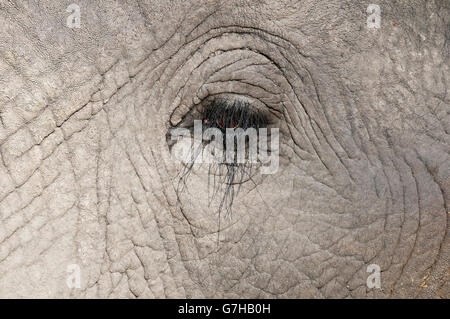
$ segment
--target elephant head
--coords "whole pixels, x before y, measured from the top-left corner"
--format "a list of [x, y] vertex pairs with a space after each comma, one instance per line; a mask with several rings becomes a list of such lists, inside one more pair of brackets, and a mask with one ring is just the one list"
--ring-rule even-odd
[[[47, 1], [12, 1], [0, 3], [0, 296], [4, 297], [277, 298], [330, 298], [449, 297], [450, 110], [449, 103], [449, 2], [437, 0], [377, 0], [377, 5], [353, 0], [243, 1], [182, 0], [166, 1]], [[258, 129], [257, 141], [268, 132], [279, 132], [257, 146], [275, 159], [273, 171], [268, 160], [205, 164], [175, 160], [173, 150], [187, 141], [188, 149], [202, 152], [206, 144], [194, 137], [194, 123], [209, 127], [218, 137], [228, 129]], [[174, 129], [183, 129], [184, 135], [173, 138]]]

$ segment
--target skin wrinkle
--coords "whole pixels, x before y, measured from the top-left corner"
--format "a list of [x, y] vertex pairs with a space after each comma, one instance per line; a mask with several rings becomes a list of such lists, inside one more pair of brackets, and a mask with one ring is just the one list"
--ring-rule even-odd
[[[389, 267], [393, 264], [393, 260], [395, 255], [395, 251], [399, 248], [399, 245], [402, 234], [404, 230], [404, 227], [403, 229], [406, 213], [406, 209], [405, 200], [406, 202], [405, 193], [405, 184], [403, 181], [402, 175], [399, 170], [396, 166], [396, 170], [398, 173], [402, 187], [402, 213], [400, 229], [398, 232], [398, 235], [393, 250], [394, 254], [393, 252], [388, 268]], [[391, 150], [397, 155], [397, 158], [400, 158], [397, 153], [395, 147]], [[392, 161], [392, 162], [395, 168], [395, 161]], [[407, 165], [404, 161], [403, 163]], [[393, 288], [395, 285], [394, 283]]]
[[[432, 175], [433, 180], [439, 188], [441, 190], [444, 208], [444, 209], [443, 213], [447, 215], [445, 221], [446, 223], [444, 229], [444, 233], [441, 241], [439, 247], [437, 255], [433, 262], [433, 264], [427, 269], [431, 269], [431, 270], [435, 269], [437, 263], [440, 255], [442, 254], [444, 242], [446, 239], [448, 232], [448, 225], [449, 213], [448, 215], [449, 210], [447, 207], [444, 196], [444, 193], [442, 187], [436, 180], [434, 176], [431, 172], [423, 159], [417, 154], [419, 159], [424, 165], [427, 169], [430, 174], [431, 177]], [[417, 298], [421, 291], [420, 290], [416, 293], [415, 298]]]
[[[308, 117], [309, 117], [309, 115], [307, 111], [306, 112], [306, 108], [305, 111]], [[328, 167], [323, 163], [325, 167], [327, 167], [328, 170]], [[350, 174], [349, 176], [352, 178]], [[320, 104], [320, 99], [319, 102]], [[325, 134], [324, 136], [326, 136]], [[314, 82], [313, 83], [314, 85]], [[345, 168], [345, 165], [344, 166]]]
[[[270, 207], [265, 201], [263, 196], [255, 186], [255, 189], [259, 195], [261, 199], [269, 210], [271, 210]], [[310, 279], [311, 282], [312, 280], [309, 276], [304, 273], [302, 274], [305, 275]], [[266, 289], [269, 284], [270, 284], [270, 280], [269, 280], [266, 287]], [[277, 294], [272, 293], [273, 296]], [[319, 292], [320, 294], [320, 290], [319, 288]], [[270, 278], [273, 278], [273, 274], [272, 277]], [[273, 213], [273, 211], [270, 212]], [[260, 297], [259, 295], [258, 298]]]
[[[176, 94], [177, 99], [180, 95], [180, 92], [183, 91], [190, 78], [190, 76], [188, 77], [186, 77], [186, 81], [184, 82], [183, 86], [181, 86], [177, 93]], [[209, 60], [205, 59], [192, 71], [190, 75], [193, 73], [203, 65], [203, 63], [205, 63]], [[236, 62], [231, 62], [233, 63], [227, 64], [223, 67], [234, 64]], [[176, 107], [172, 113], [175, 113], [178, 107], [177, 108]], [[170, 123], [173, 125], [179, 124], [177, 123]], [[218, 72], [221, 70], [219, 69], [217, 72]], [[171, 116], [170, 118], [172, 118], [172, 115]], [[184, 67], [184, 64], [183, 65]]]
[[427, 164], [424, 160], [418, 153], [416, 149], [415, 148], [415, 152], [419, 161], [420, 161], [427, 170], [434, 183], [436, 184], [441, 192], [443, 208], [443, 213], [445, 217], [446, 215], [445, 221], [446, 223], [444, 229], [444, 233], [443, 233], [441, 241], [439, 245], [439, 249], [437, 251], [437, 255], [433, 262], [433, 263], [430, 267], [430, 269], [434, 268], [437, 262], [438, 262], [438, 258], [442, 253], [444, 242], [446, 239], [448, 232], [448, 225], [449, 213], [448, 215], [449, 210], [445, 200], [444, 193], [442, 186], [437, 182], [435, 177], [431, 170], [429, 168]]
[[[96, 203], [96, 207], [97, 217], [99, 224], [103, 223], [104, 227], [103, 229], [104, 233], [103, 237], [105, 244], [105, 252], [102, 253], [102, 261], [109, 257], [108, 252], [107, 254], [108, 248], [108, 243], [107, 239], [108, 237], [107, 233], [108, 229], [108, 223], [106, 213], [104, 214], [102, 213], [100, 203], [101, 194], [100, 177], [99, 173], [100, 169], [101, 157], [101, 134], [97, 134], [97, 144], [98, 146], [96, 150], [95, 182], [96, 198], [97, 199]], [[93, 287], [97, 285], [100, 279], [100, 275], [99, 278], [89, 287], [86, 290]], [[109, 204], [111, 193], [111, 189], [108, 194], [108, 199], [107, 203]], [[103, 275], [103, 271], [100, 271], [101, 275]]]
[[[403, 270], [406, 265], [406, 262], [403, 266], [401, 271], [396, 282], [394, 283], [393, 287], [395, 287], [402, 276]], [[416, 244], [417, 238], [417, 233], [416, 234], [416, 238], [414, 242], [414, 244], [410, 252], [410, 256], [412, 256], [413, 251]], [[388, 175], [384, 172], [384, 173], [386, 180], [388, 181], [389, 189], [391, 189], [390, 183], [389, 182]], [[393, 198], [391, 190], [390, 193], [389, 199]], [[418, 232], [420, 228], [420, 221], [419, 224], [417, 228], [417, 232]], [[420, 219], [420, 207], [419, 209], [419, 221]], [[419, 194], [418, 190], [417, 189], [417, 194]], [[382, 157], [378, 156], [378, 157], [382, 159]], [[420, 205], [420, 199], [419, 201], [419, 207]], [[384, 228], [386, 229], [386, 225]], [[407, 260], [410, 259], [409, 257]], [[391, 294], [393, 291], [392, 289]], [[383, 167], [385, 166], [384, 164]], [[384, 170], [383, 168], [383, 172]], [[400, 231], [401, 233], [401, 230]], [[395, 248], [394, 249], [395, 251]]]
[[[181, 65], [184, 66], [184, 63]], [[199, 67], [201, 65], [200, 63]], [[193, 73], [195, 71], [194, 69]], [[192, 56], [191, 54], [190, 57]], [[202, 61], [202, 63], [203, 63], [203, 62]], [[181, 67], [180, 66], [180, 68], [181, 68]], [[184, 86], [183, 85], [183, 87], [184, 87]], [[178, 97], [178, 94], [177, 95]]]
[[211, 82], [206, 82], [209, 83]]
[[[30, 149], [26, 150], [21, 154], [17, 157], [20, 157], [27, 154], [28, 151], [35, 147], [39, 147], [44, 141], [45, 143], [45, 138], [47, 138], [53, 134], [55, 133], [58, 128], [62, 128], [65, 123], [73, 116], [77, 113], [84, 109], [90, 102], [87, 102], [78, 109], [71, 114], [70, 113], [69, 117], [60, 124], [56, 126], [54, 130], [46, 136], [38, 143], [33, 145]], [[39, 166], [31, 172], [31, 173], [27, 179], [20, 183], [15, 185], [15, 189], [10, 192], [12, 192], [16, 189], [17, 189], [23, 186], [38, 170]], [[53, 154], [53, 152], [48, 155], [40, 160], [41, 163]], [[69, 136], [65, 136], [64, 139], [65, 140], [69, 139], [71, 135], [77, 133], [76, 131]], [[8, 164], [7, 166], [3, 160], [4, 168], [5, 167], [9, 167]], [[18, 128], [20, 129], [25, 128], [26, 122], [22, 127]], [[2, 158], [3, 159], [3, 155]]]
[[[26, 203], [26, 205], [20, 208], [20, 210], [26, 209], [28, 206], [32, 205], [35, 200], [41, 196], [50, 185], [51, 185], [58, 179], [59, 175], [56, 176], [52, 182], [45, 186], [39, 194], [32, 198], [30, 202]], [[9, 234], [6, 234], [6, 236], [2, 237], [2, 242], [8, 241], [11, 238], [19, 231], [21, 226], [20, 226], [15, 229]], [[19, 210], [18, 211], [12, 212], [10, 216], [12, 219], [15, 214], [19, 213]], [[13, 252], [21, 246], [17, 245]], [[6, 257], [2, 260], [0, 260], [0, 262], [6, 259], [8, 257]]]
[[[40, 197], [50, 185], [51, 185], [58, 179], [59, 175], [59, 173], [51, 182], [43, 187], [38, 194], [31, 198], [31, 200], [27, 202], [16, 211], [14, 211], [7, 217], [13, 218], [14, 215], [27, 208], [31, 205], [33, 204], [34, 200]], [[20, 228], [20, 226], [13, 231], [13, 232], [2, 239], [3, 240], [7, 240], [17, 232]]]
[[[355, 183], [355, 180], [350, 172], [350, 171], [332, 145], [333, 144], [329, 141], [327, 137], [328, 135], [324, 133], [322, 129], [321, 129], [319, 125], [318, 127], [322, 134], [326, 139], [329, 145], [333, 150], [337, 157], [345, 168], [352, 182]], [[308, 70], [306, 69], [308, 73], [315, 88], [315, 92], [316, 92], [319, 105], [322, 105], [319, 92], [317, 88], [317, 86]], [[332, 130], [331, 129], [331, 133], [334, 138], [338, 143], [341, 149], [346, 153], [347, 159], [349, 159], [350, 158], [344, 147], [343, 148], [336, 137], [332, 132]], [[330, 120], [328, 116], [326, 111], [324, 111], [324, 115], [327, 121], [327, 124], [330, 125]]]
[[[26, 121], [22, 124], [16, 129], [16, 132], [22, 129], [27, 128], [27, 125], [38, 118], [45, 112], [47, 106], [48, 107], [49, 107], [53, 104], [48, 104], [45, 106], [40, 110], [39, 111], [35, 117], [33, 117]], [[72, 115], [74, 115], [83, 109], [84, 109], [85, 106], [89, 104], [90, 100], [89, 98], [89, 101], [77, 109], [76, 109], [64, 120], [60, 123], [58, 125], [56, 118], [56, 117], [52, 111], [51, 114], [52, 112], [54, 122], [57, 123], [56, 126], [55, 130], [60, 127], [71, 118]], [[8, 135], [3, 139], [2, 144], [8, 140], [11, 136], [15, 134], [15, 132], [12, 132], [12, 133]], [[91, 99], [94, 94], [98, 92], [100, 90], [96, 90], [91, 95]], [[38, 145], [39, 145], [45, 140], [43, 139], [42, 141], [38, 142], [37, 146]], [[46, 137], [50, 136], [53, 133], [49, 133]], [[27, 150], [25, 150], [21, 155], [25, 154]], [[99, 75], [103, 78], [103, 73]], [[96, 86], [95, 84], [94, 87]]]
[[411, 175], [413, 176], [415, 183], [417, 197], [418, 217], [418, 222], [416, 230], [413, 235], [415, 235], [413, 244], [409, 253], [409, 255], [406, 259], [406, 262], [402, 265], [400, 273], [397, 278], [393, 284], [392, 289], [390, 292], [391, 296], [393, 295], [395, 287], [397, 286], [404, 272], [404, 270], [412, 256], [414, 249], [416, 246], [417, 242], [418, 232], [420, 228], [421, 222], [421, 210], [419, 190], [416, 177], [413, 170], [411, 165], [405, 157], [405, 160], [406, 164], [410, 167]]
[[370, 128], [369, 127], [367, 131], [370, 139], [370, 140], [374, 142], [373, 144], [376, 152], [377, 152], [377, 157], [381, 163], [382, 167], [381, 171], [383, 172], [384, 177], [387, 182], [389, 194], [387, 203], [385, 204], [387, 205], [385, 215], [384, 221], [383, 230], [386, 231], [386, 224], [387, 218], [389, 214], [391, 211], [390, 207], [392, 206], [392, 201], [393, 195], [392, 188], [385, 170], [385, 166], [387, 166], [385, 161], [384, 156], [380, 156], [381, 152], [379, 150], [377, 146], [378, 146], [375, 142], [375, 140], [370, 132]]
[[[105, 227], [104, 231], [105, 245], [106, 243], [105, 250], [105, 257], [106, 255], [110, 262], [114, 259], [109, 255], [108, 241], [107, 239], [109, 235], [108, 234], [108, 229], [109, 225], [107, 212], [105, 215], [104, 213], [104, 223]], [[99, 183], [98, 176], [98, 160], [97, 161], [96, 180], [95, 182], [96, 188], [97, 195], [98, 193], [98, 187]], [[113, 190], [112, 187], [109, 188], [108, 197], [108, 205], [110, 205], [111, 201], [111, 194]], [[84, 292], [95, 286], [95, 283], [89, 286], [88, 286]], [[111, 127], [110, 122], [106, 122], [109, 124], [108, 127], [111, 131]], [[101, 279], [98, 279], [94, 282], [97, 282]], [[99, 155], [97, 155], [97, 159], [98, 159]], [[108, 119], [108, 116], [105, 117]], [[110, 184], [111, 186], [111, 181], [110, 180]], [[112, 176], [111, 174], [111, 178], [112, 180]], [[102, 259], [104, 260], [104, 256]], [[105, 112], [107, 112], [106, 109]]]
[[[223, 69], [236, 63], [239, 62], [244, 61], [241, 59], [239, 59], [222, 67], [215, 71], [217, 73], [223, 70]], [[206, 59], [200, 63], [191, 73], [191, 74], [195, 72], [198, 69], [205, 63], [209, 60]], [[185, 84], [178, 90], [178, 91], [176, 95], [178, 97], [181, 90], [183, 90], [185, 86]], [[226, 50], [223, 52], [232, 52], [236, 50], [234, 49], [232, 50]], [[172, 118], [174, 111], [175, 113], [177, 109], [176, 107], [171, 116], [171, 118]], [[185, 83], [186, 83], [188, 82], [190, 77], [187, 77], [187, 79]], [[172, 126], [176, 124], [172, 122]], [[205, 83], [209, 83], [211, 82], [207, 82]]]
[[[238, 26], [229, 26], [227, 27], [213, 28], [208, 31], [209, 34], [212, 31], [219, 31], [224, 28], [227, 29], [232, 29], [236, 28], [239, 29], [243, 29], [245, 30], [246, 28], [242, 28]], [[258, 51], [258, 54], [263, 56], [276, 65], [278, 69], [282, 69], [275, 61], [268, 56], [264, 54], [260, 51]], [[206, 33], [190, 41], [189, 43], [193, 42], [195, 40], [200, 39], [200, 37], [204, 35], [206, 36], [208, 34]], [[254, 35], [259, 36], [259, 34], [253, 34], [250, 32], [242, 32], [242, 34], [250, 34]], [[223, 34], [227, 34], [227, 31], [225, 31], [221, 33]], [[255, 28], [247, 28], [251, 30]], [[235, 31], [235, 33], [241, 33]], [[268, 33], [266, 32], [265, 32], [261, 34]], [[257, 30], [260, 31], [264, 31], [262, 30]], [[276, 44], [274, 43], [270, 42], [273, 44]]]
[[[180, 249], [180, 243], [177, 239], [176, 243], [177, 243], [179, 249], [178, 250], [179, 253]], [[156, 157], [154, 153], [153, 154], [153, 150], [151, 154], [154, 159], [156, 159]], [[171, 268], [172, 273], [174, 273], [173, 269], [172, 268], [171, 266], [170, 270]], [[164, 179], [162, 178], [161, 178], [160, 174], [159, 176], [162, 181]], [[163, 192], [163, 193], [166, 197], [167, 199], [167, 195]], [[172, 216], [174, 215], [172, 211], [171, 214], [172, 212]], [[170, 263], [169, 264], [170, 266]]]

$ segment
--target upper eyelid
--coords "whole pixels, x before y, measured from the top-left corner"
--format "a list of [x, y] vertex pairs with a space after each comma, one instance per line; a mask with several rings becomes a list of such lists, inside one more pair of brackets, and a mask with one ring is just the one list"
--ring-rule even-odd
[[[259, 110], [252, 109], [250, 104], [245, 102], [237, 101], [236, 100], [230, 103], [222, 101], [214, 101], [206, 107], [205, 111], [203, 114], [204, 117], [211, 117], [222, 118], [221, 115], [228, 116], [228, 120], [234, 120], [240, 122], [237, 124], [244, 124], [244, 120], [248, 122], [245, 124], [256, 125], [265, 125], [267, 121], [265, 115], [258, 111]], [[218, 108], [215, 111], [214, 108]]]
[[[216, 116], [212, 120], [216, 119], [218, 114], [225, 114], [227, 117], [235, 111], [239, 115], [247, 116], [247, 118], [250, 122], [251, 126], [265, 127], [271, 125], [275, 122], [273, 113], [268, 110], [264, 110], [260, 107], [255, 107], [253, 103], [240, 98], [224, 98], [210, 97], [191, 107], [181, 118], [176, 124], [172, 125], [172, 127], [184, 127], [189, 128], [194, 126], [194, 120], [203, 120], [209, 116]], [[217, 109], [217, 113], [213, 112]], [[225, 112], [227, 110], [230, 112]]]

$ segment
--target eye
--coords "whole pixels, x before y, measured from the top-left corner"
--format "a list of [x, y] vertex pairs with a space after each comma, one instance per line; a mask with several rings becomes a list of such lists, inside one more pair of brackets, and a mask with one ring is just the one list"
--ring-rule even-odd
[[[252, 127], [256, 128], [269, 127], [273, 127], [277, 125], [279, 121], [279, 114], [270, 109], [259, 101], [249, 100], [233, 94], [222, 94], [219, 96], [213, 96], [205, 99], [182, 114], [173, 113], [170, 120], [169, 130], [175, 128], [193, 128], [194, 120], [201, 120], [204, 125], [222, 129], [231, 128], [241, 128], [246, 129]], [[179, 120], [175, 122], [173, 120], [176, 116]]]
[[247, 102], [239, 100], [236, 100], [229, 102], [222, 100], [215, 99], [208, 103], [202, 111], [202, 123], [208, 127], [216, 127], [225, 132], [227, 128], [235, 129], [236, 128], [240, 128], [244, 129], [253, 128], [257, 129], [261, 127], [266, 127], [268, 122], [265, 115], [256, 110], [252, 109], [252, 106]]
[[183, 191], [186, 181], [194, 169], [206, 168], [207, 172], [208, 186], [213, 177], [212, 192], [213, 196], [222, 196], [219, 207], [219, 215], [222, 208], [226, 209], [227, 215], [231, 215], [232, 204], [242, 184], [251, 181], [258, 168], [271, 156], [278, 155], [274, 150], [278, 141], [278, 135], [276, 139], [276, 143], [272, 143], [272, 130], [276, 124], [274, 116], [262, 106], [240, 97], [231, 96], [221, 97], [213, 96], [196, 105], [181, 117], [180, 121], [169, 130], [168, 139], [170, 149], [180, 142], [180, 138], [172, 136], [175, 130], [182, 130], [182, 134], [179, 134], [184, 142], [189, 141], [181, 144], [183, 153], [184, 164], [179, 173], [179, 191]]

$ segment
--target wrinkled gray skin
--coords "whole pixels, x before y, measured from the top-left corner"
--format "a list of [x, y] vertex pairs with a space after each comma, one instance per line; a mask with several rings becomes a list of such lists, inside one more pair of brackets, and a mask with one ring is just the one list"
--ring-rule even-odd
[[[81, 8], [81, 29], [66, 27], [68, 1], [0, 1], [0, 297], [259, 297], [263, 298], [450, 297], [449, 272], [450, 141], [449, 98], [449, 1], [375, 1], [382, 9], [381, 30], [366, 28], [368, 2], [347, 0], [262, 1], [128, 1], [77, 1]], [[281, 165], [276, 175], [257, 175], [253, 182], [245, 183], [234, 203], [232, 219], [222, 219], [219, 245], [217, 241], [218, 211], [207, 204], [207, 170], [195, 170], [177, 202], [176, 183], [181, 165], [171, 160], [166, 140], [170, 115], [179, 116], [196, 102], [217, 93], [235, 93], [281, 110]], [[372, 263], [381, 267], [381, 290], [366, 287], [367, 268]], [[81, 288], [67, 287], [67, 266], [77, 263], [81, 270]]]

